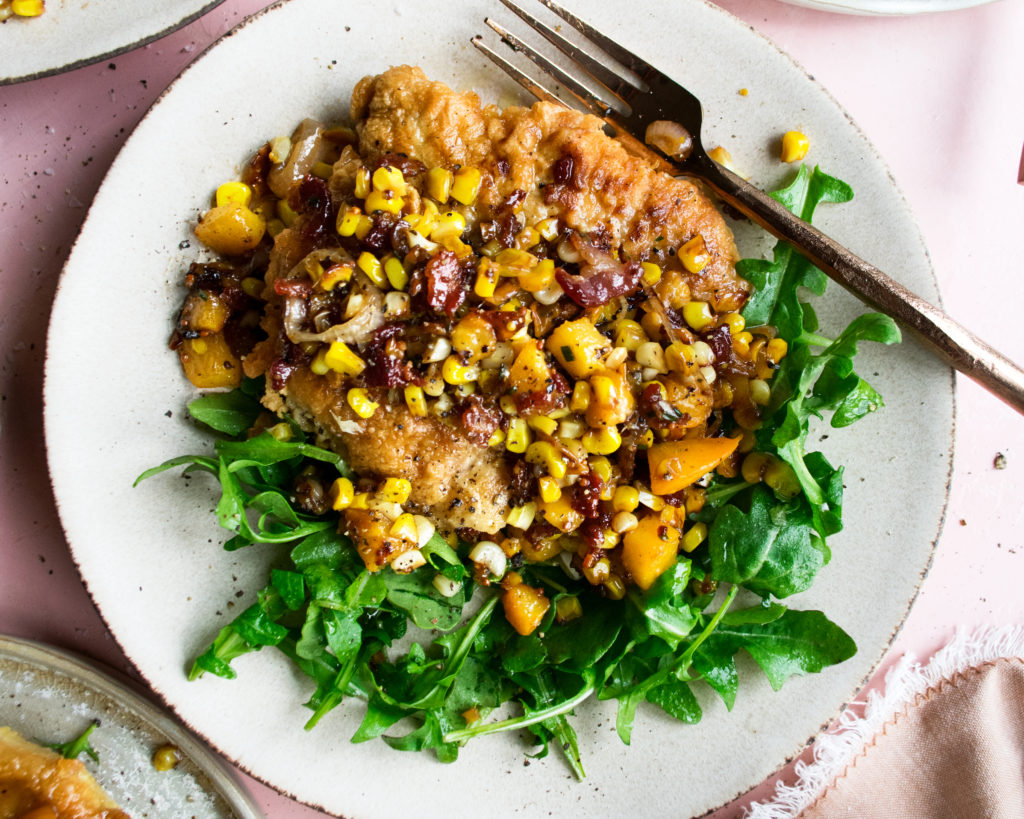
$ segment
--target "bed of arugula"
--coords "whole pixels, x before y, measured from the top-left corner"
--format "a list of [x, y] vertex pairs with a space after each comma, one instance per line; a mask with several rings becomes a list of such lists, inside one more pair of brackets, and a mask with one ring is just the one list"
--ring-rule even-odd
[[[900, 333], [889, 317], [862, 314], [833, 340], [819, 336], [816, 315], [802, 295], [824, 293], [827, 278], [788, 245], [779, 241], [770, 260], [743, 260], [736, 269], [757, 288], [743, 313], [748, 325], [774, 324], [790, 348], [772, 382], [772, 397], [757, 435], [757, 450], [776, 454], [794, 468], [803, 493], [783, 500], [762, 484], [716, 478], [708, 488], [708, 504], [697, 516], [709, 525], [708, 542], [675, 563], [646, 593], [634, 588], [621, 601], [607, 599], [553, 566], [528, 565], [521, 571], [527, 583], [543, 586], [554, 603], [563, 595], [579, 596], [584, 616], [561, 625], [554, 620], [555, 605], [533, 636], [518, 636], [500, 613], [496, 592], [476, 589], [461, 555], [436, 534], [423, 551], [430, 565], [410, 574], [368, 573], [346, 538], [337, 533], [336, 516], [314, 518], [296, 511], [288, 500], [293, 481], [310, 457], [351, 474], [338, 455], [307, 443], [297, 426], [290, 442], [266, 434], [245, 438], [259, 412], [260, 385], [251, 381], [232, 393], [206, 395], [189, 404], [190, 415], [219, 434], [212, 456], [183, 456], [146, 472], [139, 480], [176, 466], [215, 475], [223, 492], [216, 511], [220, 524], [234, 533], [224, 546], [235, 550], [258, 542], [279, 550], [268, 584], [195, 661], [190, 678], [209, 673], [232, 679], [234, 659], [269, 646], [284, 653], [310, 678], [309, 729], [344, 701], [357, 700], [366, 712], [352, 742], [381, 738], [398, 750], [433, 750], [441, 761], [454, 761], [465, 741], [483, 735], [525, 728], [534, 734], [542, 757], [553, 743], [579, 778], [585, 774], [571, 717], [575, 708], [589, 698], [618, 700], [617, 734], [628, 745], [639, 703], [647, 701], [687, 724], [702, 719], [694, 685], [709, 685], [731, 710], [738, 693], [737, 653], [746, 651], [777, 690], [793, 675], [815, 672], [850, 658], [857, 648], [851, 638], [821, 612], [791, 609], [779, 601], [808, 588], [831, 556], [825, 539], [841, 529], [843, 473], [820, 453], [806, 451], [810, 418], [827, 417], [833, 427], [844, 427], [883, 405], [880, 396], [852, 368], [858, 342], [898, 343]], [[846, 183], [805, 166], [775, 197], [809, 222], [818, 204], [849, 202], [854, 193]], [[444, 599], [431, 585], [436, 571], [464, 584], [461, 592]], [[490, 712], [508, 703], [506, 719], [495, 719]], [[482, 718], [468, 723], [462, 714], [475, 708]]]

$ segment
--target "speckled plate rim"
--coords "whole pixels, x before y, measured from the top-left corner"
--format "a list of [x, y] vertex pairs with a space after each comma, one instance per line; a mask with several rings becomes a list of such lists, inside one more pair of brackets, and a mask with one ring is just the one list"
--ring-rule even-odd
[[185, 757], [208, 779], [211, 789], [233, 812], [234, 819], [263, 819], [263, 813], [222, 760], [173, 719], [123, 682], [77, 655], [36, 641], [0, 634], [0, 658], [13, 662], [26, 671], [59, 675], [81, 691], [99, 697], [106, 706], [103, 720], [119, 722], [129, 715], [180, 749]]
[[[902, 605], [899, 612], [892, 612], [896, 616], [885, 619], [892, 623], [892, 631], [885, 643], [872, 651], [870, 666], [863, 676], [849, 691], [845, 701], [849, 701], [871, 676], [901, 627], [920, 588], [920, 584], [927, 573], [930, 566], [935, 546], [941, 533], [944, 522], [949, 489], [949, 477], [951, 473], [953, 428], [955, 419], [955, 382], [950, 372], [945, 370], [945, 375], [936, 380], [946, 385], [943, 389], [947, 389], [949, 402], [946, 409], [940, 410], [944, 416], [947, 411], [949, 415], [949, 448], [945, 455], [944, 479], [941, 498], [936, 510], [936, 523], [933, 529], [934, 535], [928, 537], [927, 555], [918, 568], [918, 577], [911, 592]], [[227, 755], [231, 758], [243, 769], [285, 794], [318, 808], [324, 808], [323, 801], [305, 796], [262, 772], [248, 760], [228, 752]], [[818, 84], [812, 80], [800, 67], [796, 66], [815, 87], [817, 93], [827, 97], [830, 103], [843, 113], [859, 140], [863, 142], [864, 149], [868, 152], [870, 161], [884, 170], [892, 189], [903, 199], [883, 160], [869, 143], [862, 133], [831, 96]], [[934, 287], [934, 276], [931, 271], [930, 261], [920, 236], [920, 232], [909, 215], [909, 208], [904, 199], [901, 205], [907, 212], [914, 238], [927, 265], [932, 284]], [[110, 623], [94, 593], [90, 583], [88, 574], [84, 571], [72, 541], [72, 553], [86, 586], [93, 598], [101, 615], [109, 625]], [[288, 3], [278, 3], [255, 15], [226, 36], [234, 35], [256, 20]], [[781, 767], [813, 740], [813, 733], [805, 741], [795, 744], [785, 759], [775, 764]], [[703, 6], [711, 9], [744, 29], [748, 28], [745, 23], [736, 19], [719, 8], [702, 2]], [[174, 710], [179, 711], [171, 696], [158, 688], [157, 693]], [[735, 792], [735, 795], [740, 795], [760, 781], [761, 776], [755, 781], [751, 781]], [[755, 31], [754, 33], [763, 44], [771, 46], [778, 54], [783, 54], [773, 44]], [[826, 727], [837, 714], [835, 709], [827, 720], [821, 723], [821, 728]], [[47, 401], [47, 427], [49, 431], [51, 417], [49, 410], [50, 402]], [[47, 395], [49, 395], [50, 369], [48, 360], [47, 385]], [[720, 804], [726, 804], [732, 797], [726, 798], [722, 795]], [[62, 520], [66, 532], [68, 528], [62, 508]], [[136, 663], [143, 675], [148, 677], [145, 670]], [[58, 507], [62, 506], [60, 494], [58, 492]], [[164, 95], [173, 91], [175, 86], [173, 84]], [[792, 58], [783, 55], [794, 66]], [[124, 647], [117, 635], [114, 630], [115, 638]], [[717, 808], [709, 808], [706, 812], [710, 813]], [[932, 297], [938, 299], [937, 289]], [[53, 467], [53, 460], [51, 454], [51, 472]], [[55, 490], [58, 483], [55, 478]], [[90, 226], [87, 219], [86, 227]], [[862, 653], [868, 650], [862, 648]], [[64, 280], [61, 283], [63, 289]]]
[[[114, 36], [97, 51], [79, 37], [67, 38], [54, 49], [52, 30], [44, 32], [32, 30], [41, 28], [46, 16], [29, 20], [12, 20], [0, 25], [0, 50], [9, 49], [7, 57], [0, 57], [0, 86], [10, 85], [59, 74], [115, 57], [155, 41], [194, 21], [225, 0], [174, 0], [174, 2], [157, 3], [156, 12], [143, 25], [111, 26], [113, 30], [126, 33], [127, 41]], [[105, 13], [137, 12], [138, 4], [128, 0], [105, 0], [102, 4]], [[12, 53], [18, 62], [13, 70], [7, 67], [6, 62]], [[3, 40], [4, 28], [12, 38], [15, 33], [23, 36], [17, 40]], [[177, 11], [169, 11], [176, 3], [179, 7]], [[57, 16], [57, 11], [47, 11], [52, 16]], [[83, 13], [88, 13], [88, 2]]]
[[843, 14], [865, 16], [889, 16], [893, 17], [939, 13], [977, 7], [995, 0], [779, 0], [784, 3], [817, 10]]

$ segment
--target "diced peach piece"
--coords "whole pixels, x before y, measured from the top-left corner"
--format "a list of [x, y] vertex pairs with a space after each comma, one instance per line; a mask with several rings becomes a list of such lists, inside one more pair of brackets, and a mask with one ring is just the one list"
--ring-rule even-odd
[[691, 485], [713, 469], [736, 450], [740, 438], [694, 438], [655, 444], [648, 451], [652, 491], [658, 495], [673, 494]]
[[642, 518], [636, 528], [625, 535], [622, 546], [621, 557], [623, 567], [628, 571], [636, 585], [645, 590], [649, 588], [659, 576], [671, 567], [676, 560], [680, 537], [679, 529], [663, 522], [658, 514], [651, 514]]
[[520, 635], [527, 636], [537, 629], [550, 606], [550, 602], [545, 595], [542, 589], [533, 587], [523, 584], [518, 584], [504, 591], [502, 595], [502, 602], [507, 620]]

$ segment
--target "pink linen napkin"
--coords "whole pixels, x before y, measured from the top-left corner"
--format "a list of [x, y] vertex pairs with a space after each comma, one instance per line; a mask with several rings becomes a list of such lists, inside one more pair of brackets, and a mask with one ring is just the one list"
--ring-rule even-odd
[[1024, 627], [960, 633], [924, 667], [908, 656], [887, 673], [884, 693], [871, 693], [862, 717], [851, 708], [841, 717], [838, 727], [816, 740], [813, 763], [796, 765], [797, 783], [791, 786], [779, 783], [773, 800], [751, 804], [747, 819], [833, 819], [841, 816], [862, 819], [1009, 819], [1024, 816]]

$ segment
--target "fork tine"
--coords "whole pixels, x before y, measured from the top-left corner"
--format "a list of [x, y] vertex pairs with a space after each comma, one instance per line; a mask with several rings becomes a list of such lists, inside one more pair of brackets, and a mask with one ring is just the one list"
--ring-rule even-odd
[[[652, 66], [564, 8], [553, 0], [538, 0], [546, 7], [637, 75], [640, 79], [645, 79], [648, 73], [657, 70]], [[645, 84], [639, 90], [646, 91], [650, 89]]]
[[560, 51], [580, 66], [611, 92], [621, 97], [635, 89], [645, 90], [643, 82], [630, 71], [629, 74], [634, 76], [625, 77], [614, 71], [568, 40], [545, 23], [527, 12], [511, 0], [500, 0], [504, 5], [532, 28], [542, 35]]
[[471, 39], [472, 44], [502, 70], [516, 81], [525, 89], [536, 98], [563, 106], [564, 102], [546, 88], [535, 81], [519, 69], [492, 50], [483, 40], [480, 36], [476, 36]]
[[[578, 80], [567, 73], [508, 30], [490, 18], [486, 18], [484, 22], [495, 31], [509, 47], [524, 54], [542, 70], [558, 82], [587, 109], [599, 116], [605, 116], [612, 107], [619, 111], [625, 105], [616, 95], [612, 95], [615, 105], [611, 105], [597, 96]], [[626, 105], [626, 114], [629, 110]]]

